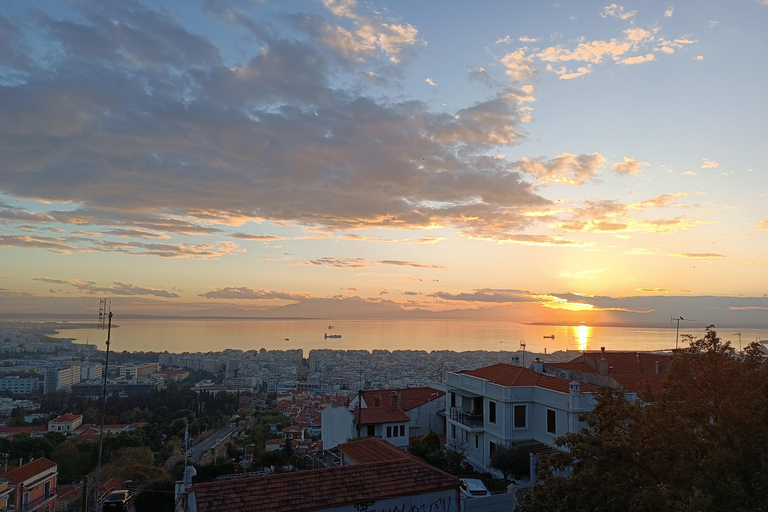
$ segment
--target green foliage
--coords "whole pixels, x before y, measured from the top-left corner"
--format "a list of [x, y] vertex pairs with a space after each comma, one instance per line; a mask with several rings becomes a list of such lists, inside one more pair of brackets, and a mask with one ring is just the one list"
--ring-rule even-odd
[[[768, 452], [765, 448], [765, 440], [768, 436], [768, 366], [748, 354], [739, 358], [728, 342], [722, 342], [711, 325], [703, 338], [689, 340], [689, 347], [679, 352], [665, 381], [665, 388], [649, 404], [629, 403], [621, 392], [605, 388], [597, 394], [597, 406], [585, 419], [589, 428], [557, 439], [558, 444], [568, 450], [551, 455], [539, 465], [539, 482], [523, 506], [524, 512], [589, 511], [730, 511], [739, 512], [768, 510]], [[571, 476], [561, 476], [569, 468], [573, 468]]]
[[430, 464], [441, 469], [447, 466], [446, 454], [441, 445], [439, 437], [435, 432], [430, 429], [427, 434], [420, 439], [413, 441], [408, 448], [408, 452], [424, 460]]
[[136, 497], [134, 502], [136, 512], [174, 512], [174, 483], [170, 478], [153, 482], [144, 488]]
[[504, 480], [509, 480], [509, 476], [528, 475], [530, 465], [528, 452], [522, 450], [514, 444], [498, 446], [490, 456], [490, 467], [499, 471], [503, 474]]

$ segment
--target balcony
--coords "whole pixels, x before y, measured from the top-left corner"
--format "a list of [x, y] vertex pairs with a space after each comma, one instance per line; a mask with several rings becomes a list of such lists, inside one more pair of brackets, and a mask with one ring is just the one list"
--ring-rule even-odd
[[450, 419], [472, 429], [482, 429], [484, 426], [484, 418], [482, 414], [471, 414], [463, 412], [456, 408], [451, 408], [449, 414]]
[[42, 506], [54, 500], [57, 496], [55, 491], [53, 492], [49, 492], [48, 496], [43, 496], [27, 503], [23, 503], [20, 509], [25, 512], [33, 512], [42, 508]]

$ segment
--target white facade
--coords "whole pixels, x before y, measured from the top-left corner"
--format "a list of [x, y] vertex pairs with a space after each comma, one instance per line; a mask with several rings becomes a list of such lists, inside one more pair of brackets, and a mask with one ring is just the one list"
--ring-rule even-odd
[[103, 366], [100, 364], [81, 365], [80, 372], [80, 380], [84, 381], [102, 378], [103, 374]]
[[12, 393], [24, 394], [37, 392], [39, 388], [39, 378], [21, 378], [17, 376], [9, 376], [0, 379], [0, 391], [9, 391]]
[[352, 412], [350, 412], [347, 408], [330, 406], [321, 411], [321, 438], [323, 442], [323, 448], [327, 450], [335, 447], [339, 444], [343, 444], [356, 437]]
[[[561, 389], [567, 385], [568, 392], [532, 385], [504, 385], [463, 373], [447, 373], [448, 393], [446, 403], [447, 431], [447, 442], [465, 443], [468, 450], [467, 460], [479, 469], [494, 473], [489, 467], [490, 452], [497, 446], [536, 441], [554, 448], [554, 438], [579, 430], [583, 426], [578, 417], [594, 407], [594, 396], [582, 394], [579, 382], [561, 382], [557, 387]], [[522, 368], [526, 372], [536, 372]]]

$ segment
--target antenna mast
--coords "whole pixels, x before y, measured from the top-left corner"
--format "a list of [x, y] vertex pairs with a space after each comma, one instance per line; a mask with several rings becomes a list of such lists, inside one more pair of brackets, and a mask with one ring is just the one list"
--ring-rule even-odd
[[525, 368], [525, 354], [526, 344], [525, 340], [520, 340], [520, 349], [522, 352], [522, 361], [521, 366]]
[[106, 401], [106, 393], [108, 373], [108, 366], [110, 342], [112, 313], [111, 310], [111, 299], [104, 298], [100, 300], [98, 330], [104, 330], [106, 324], [107, 335], [105, 364], [103, 372], [102, 404], [100, 430], [99, 433], [99, 446], [95, 488], [95, 505], [94, 510], [98, 511], [99, 502], [100, 472], [101, 468], [103, 448], [103, 432], [105, 419]]

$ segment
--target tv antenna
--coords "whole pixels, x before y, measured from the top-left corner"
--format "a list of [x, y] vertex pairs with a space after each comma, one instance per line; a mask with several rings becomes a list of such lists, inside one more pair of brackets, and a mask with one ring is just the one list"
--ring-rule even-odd
[[525, 340], [519, 340], [520, 342], [520, 349], [522, 353], [522, 361], [521, 366], [525, 368], [525, 354], [526, 344]]
[[107, 331], [105, 364], [103, 372], [103, 378], [101, 419], [99, 435], [99, 446], [95, 488], [95, 506], [94, 510], [98, 510], [99, 502], [100, 473], [102, 460], [103, 446], [103, 434], [105, 418], [106, 402], [106, 395], [108, 372], [108, 364], [110, 343], [112, 314], [111, 309], [111, 299], [104, 298], [100, 299], [99, 314], [99, 322], [98, 329], [102, 330], [106, 329]]
[[739, 338], [739, 351], [743, 350], [742, 349], [742, 342], [741, 338], [742, 334], [741, 332], [738, 332], [733, 334], [733, 335], [737, 335]]
[[685, 319], [681, 316], [675, 317], [672, 315], [670, 315], [670, 322], [676, 321], [677, 322], [676, 333], [676, 343], [675, 347], [676, 351], [678, 349], [679, 329], [680, 322], [681, 320], [686, 321], [696, 321], [689, 319]]

